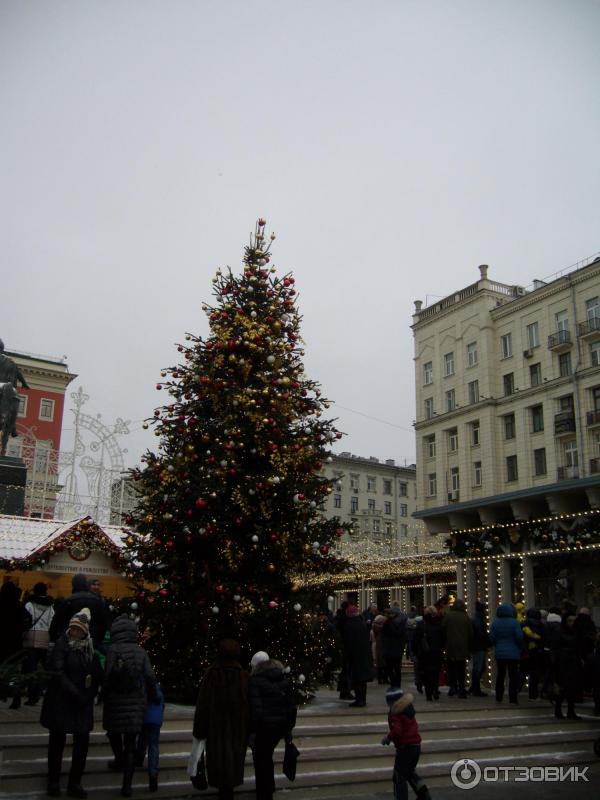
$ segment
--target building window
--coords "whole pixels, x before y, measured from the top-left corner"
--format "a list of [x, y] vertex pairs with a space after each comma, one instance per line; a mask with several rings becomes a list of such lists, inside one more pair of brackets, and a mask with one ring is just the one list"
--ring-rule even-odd
[[405, 497], [409, 494], [408, 493], [407, 489], [408, 487], [407, 483], [403, 482], [402, 481], [399, 485], [399, 494], [401, 497]]
[[425, 398], [424, 403], [425, 419], [428, 420], [433, 418], [434, 414], [434, 403], [433, 398]]
[[511, 332], [501, 336], [501, 342], [502, 358], [507, 358], [512, 357], [512, 336]]
[[573, 395], [569, 394], [558, 398], [558, 404], [560, 412], [573, 412], [574, 407], [573, 404]]
[[478, 380], [475, 380], [468, 383], [468, 396], [470, 404], [474, 404], [479, 402], [479, 391]]
[[373, 523], [372, 528], [374, 533], [380, 533], [380, 520], [377, 518], [372, 520]]
[[507, 482], [512, 482], [518, 480], [518, 474], [517, 455], [511, 455], [506, 458], [506, 468]]
[[504, 395], [506, 396], [514, 394], [514, 373], [511, 372], [504, 375], [503, 377], [503, 381]]
[[372, 476], [367, 476], [367, 491], [370, 492], [375, 492], [376, 490], [376, 477]]
[[44, 473], [48, 470], [51, 446], [51, 442], [38, 440], [35, 445], [34, 470], [37, 473]]
[[383, 494], [387, 495], [391, 495], [392, 493], [392, 481], [384, 478], [383, 483]]
[[458, 432], [457, 428], [453, 428], [448, 431], [448, 448], [449, 452], [456, 452], [458, 449]]
[[392, 532], [392, 525], [390, 522], [386, 522], [385, 525], [385, 532], [386, 536], [391, 536]]
[[471, 443], [473, 447], [480, 446], [480, 424], [478, 420], [471, 423]]
[[600, 457], [600, 432], [597, 432], [595, 436], [595, 448], [597, 457]]
[[533, 451], [534, 459], [534, 476], [546, 475], [547, 471], [546, 458], [546, 453], [545, 448], [541, 448]]
[[406, 524], [401, 524], [400, 527], [400, 532], [402, 537], [407, 538], [408, 536], [408, 525]]
[[472, 367], [477, 365], [478, 361], [478, 357], [477, 342], [473, 342], [467, 345], [467, 353], [468, 367]]
[[[565, 309], [555, 314], [556, 330], [560, 333], [569, 330], [568, 313]], [[568, 339], [564, 337], [559, 337], [559, 342], [568, 341]]]
[[591, 365], [598, 367], [600, 366], [600, 341], [591, 344], [590, 349]]
[[424, 450], [426, 458], [435, 458], [436, 454], [435, 435], [431, 435], [424, 438]]
[[357, 474], [351, 474], [350, 477], [350, 488], [354, 490], [358, 490], [359, 488], [359, 475]]
[[460, 488], [459, 469], [458, 467], [453, 467], [450, 472], [451, 478], [451, 490], [454, 492], [458, 492]]
[[341, 508], [341, 495], [338, 494], [334, 494], [334, 508]]
[[541, 365], [538, 361], [538, 363], [530, 365], [529, 369], [530, 373], [530, 385], [533, 387], [541, 385], [542, 381]]
[[455, 353], [451, 352], [444, 355], [444, 374], [446, 377], [454, 374], [454, 354]]
[[514, 412], [503, 416], [505, 439], [510, 440], [515, 438], [515, 417]]
[[456, 409], [455, 393], [455, 389], [450, 390], [446, 391], [446, 411], [450, 412]]
[[27, 414], [28, 397], [24, 395], [19, 395], [19, 404], [17, 413], [19, 417], [25, 417]]
[[423, 368], [424, 370], [424, 384], [429, 385], [433, 383], [433, 363], [430, 361], [425, 363]]
[[39, 420], [52, 421], [54, 417], [54, 409], [55, 401], [50, 399], [42, 398], [40, 402], [40, 407]]
[[591, 322], [600, 319], [600, 305], [598, 295], [586, 301], [586, 314], [588, 322]]
[[384, 512], [387, 516], [392, 514], [392, 503], [389, 501], [385, 501], [384, 504]]
[[564, 443], [564, 463], [566, 467], [571, 467], [573, 468], [578, 466], [578, 453], [577, 444], [575, 440], [571, 440]]
[[351, 497], [350, 500], [350, 512], [355, 514], [358, 510], [358, 498], [356, 497]]
[[567, 377], [571, 375], [571, 353], [567, 351], [566, 353], [560, 354], [558, 359], [559, 365], [559, 371], [560, 377]]
[[473, 463], [473, 487], [480, 487], [482, 484], [482, 465], [481, 461], [477, 461]]
[[531, 407], [531, 417], [532, 431], [533, 433], [542, 432], [544, 429], [543, 406], [542, 404]]
[[375, 511], [375, 500], [373, 499], [368, 499], [368, 510], [371, 511]]
[[538, 347], [540, 343], [539, 340], [539, 326], [538, 321], [526, 326], [527, 341], [529, 349], [532, 349]]
[[591, 389], [592, 397], [592, 402], [593, 410], [600, 413], [600, 387], [596, 386]]
[[400, 516], [403, 517], [407, 517], [408, 515], [408, 506], [405, 504], [400, 504]]
[[437, 495], [437, 484], [436, 473], [428, 473], [427, 490], [427, 495], [431, 497]]

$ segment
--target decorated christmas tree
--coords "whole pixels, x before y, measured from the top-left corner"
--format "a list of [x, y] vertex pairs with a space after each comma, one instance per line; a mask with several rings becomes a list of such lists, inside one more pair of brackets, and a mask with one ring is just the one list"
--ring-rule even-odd
[[133, 530], [125, 555], [138, 590], [133, 607], [147, 633], [146, 646], [169, 697], [193, 698], [204, 667], [212, 660], [219, 639], [228, 635], [239, 639], [246, 657], [261, 648], [290, 667], [290, 674], [300, 694], [309, 692], [332, 655], [331, 631], [317, 611], [326, 609], [326, 586], [316, 595], [303, 586], [306, 577], [338, 572], [345, 567], [335, 556], [331, 546], [344, 531], [338, 520], [326, 519], [321, 511], [332, 484], [321, 473], [332, 445], [341, 435], [323, 415], [329, 405], [317, 384], [305, 375], [294, 277], [278, 277], [269, 260], [273, 235], [265, 239], [265, 221], [260, 219], [244, 255], [243, 272], [218, 271], [213, 281], [214, 304], [202, 306], [209, 316], [210, 332], [206, 339], [188, 333], [179, 348], [182, 364], [164, 371], [157, 389], [168, 395], [167, 404], [155, 410], [152, 423], [159, 441], [157, 453], [147, 451], [133, 477], [139, 498], [136, 510], [127, 521]]

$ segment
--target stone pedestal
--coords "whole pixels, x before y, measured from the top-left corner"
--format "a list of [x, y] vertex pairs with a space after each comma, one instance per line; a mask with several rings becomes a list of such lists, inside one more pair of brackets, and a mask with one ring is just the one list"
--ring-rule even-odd
[[27, 469], [23, 460], [19, 458], [6, 456], [0, 458], [0, 513], [8, 515], [22, 516], [24, 512], [25, 490], [27, 475]]

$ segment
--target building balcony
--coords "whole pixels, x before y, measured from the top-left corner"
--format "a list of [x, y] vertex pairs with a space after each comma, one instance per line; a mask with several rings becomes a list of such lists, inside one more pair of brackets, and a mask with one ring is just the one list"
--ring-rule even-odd
[[586, 415], [587, 427], [600, 427], [600, 411], [594, 410], [596, 411], [588, 411]]
[[600, 474], [600, 458], [593, 458], [595, 459], [590, 459], [590, 474]]
[[552, 352], [560, 353], [568, 351], [572, 346], [571, 334], [569, 330], [561, 329], [552, 334], [548, 338], [548, 347]]
[[579, 466], [571, 466], [569, 467], [557, 467], [557, 481], [571, 480], [579, 478]]
[[591, 317], [584, 322], [578, 324], [578, 336], [590, 342], [600, 340], [600, 317]]
[[560, 412], [554, 416], [554, 430], [555, 436], [562, 436], [574, 433], [576, 430], [575, 416], [571, 410], [566, 412]]

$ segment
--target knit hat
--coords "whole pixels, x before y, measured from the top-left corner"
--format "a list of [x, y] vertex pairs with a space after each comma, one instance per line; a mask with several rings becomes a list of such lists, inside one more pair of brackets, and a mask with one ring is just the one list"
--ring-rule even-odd
[[404, 693], [400, 687], [390, 687], [386, 692], [385, 696], [386, 702], [388, 706], [392, 706], [394, 702], [402, 697]]
[[264, 651], [257, 651], [253, 656], [250, 662], [251, 669], [253, 669], [260, 664], [269, 660], [269, 655]]
[[89, 635], [89, 625], [91, 618], [91, 611], [87, 608], [83, 608], [70, 619], [69, 628], [78, 628], [84, 632], [86, 636]]

